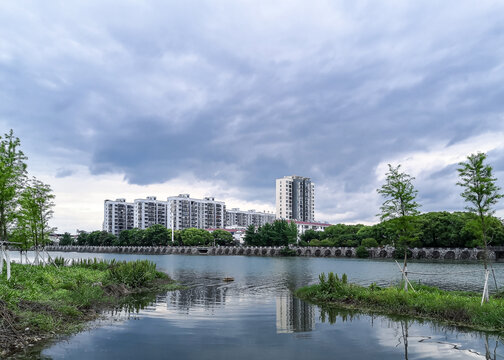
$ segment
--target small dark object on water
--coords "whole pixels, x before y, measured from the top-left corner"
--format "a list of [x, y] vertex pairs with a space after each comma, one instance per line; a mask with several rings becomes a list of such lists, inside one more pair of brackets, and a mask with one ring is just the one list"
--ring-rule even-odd
[[223, 281], [227, 282], [231, 282], [235, 280], [234, 279], [233, 277], [227, 277], [223, 278]]

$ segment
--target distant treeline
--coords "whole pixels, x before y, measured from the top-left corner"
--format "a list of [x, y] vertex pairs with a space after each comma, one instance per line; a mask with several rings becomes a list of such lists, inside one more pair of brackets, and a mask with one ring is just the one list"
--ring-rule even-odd
[[75, 241], [69, 236], [64, 236], [60, 241], [60, 245], [79, 245], [102, 246], [179, 246], [184, 245], [188, 246], [209, 245], [234, 245], [234, 241], [233, 237], [229, 232], [222, 230], [216, 230], [211, 233], [202, 229], [190, 228], [174, 232], [174, 242], [172, 242], [172, 237], [171, 230], [161, 225], [154, 225], [144, 230], [135, 228], [130, 230], [122, 231], [118, 237], [105, 231], [97, 231], [89, 232], [80, 231]]
[[[135, 229], [122, 231], [118, 237], [103, 231], [79, 232], [77, 239], [73, 240], [69, 235], [63, 237], [60, 241], [61, 245], [122, 246], [181, 246], [214, 245], [228, 246], [237, 245], [230, 233], [223, 230], [216, 230], [211, 233], [205, 230], [192, 228], [179, 231], [175, 231], [173, 244], [171, 237], [171, 230], [161, 225], [154, 225], [145, 230]], [[481, 240], [481, 229], [475, 215], [467, 212], [431, 212], [415, 216], [416, 234], [409, 247], [474, 247], [479, 245]], [[341, 246], [356, 247], [361, 246], [370, 247], [388, 245], [396, 245], [398, 241], [398, 235], [393, 222], [398, 220], [388, 220], [375, 225], [368, 226], [360, 224], [354, 225], [337, 224], [327, 227], [325, 231], [317, 232], [313, 230], [308, 230], [300, 236], [299, 246]], [[296, 225], [284, 220], [278, 220], [271, 224], [266, 224], [258, 228], [251, 226], [246, 230], [244, 242], [247, 246], [285, 246], [296, 243], [298, 236]], [[490, 216], [487, 220], [487, 234], [493, 246], [504, 245], [504, 226], [502, 220]]]
[[[415, 228], [414, 240], [410, 243], [409, 247], [477, 247], [481, 242], [481, 228], [475, 215], [467, 212], [430, 212], [418, 215], [414, 218]], [[322, 232], [316, 232], [310, 229], [301, 235], [300, 245], [308, 246], [347, 246], [356, 247], [362, 245], [368, 247], [383, 245], [394, 245], [398, 243], [398, 236], [394, 223], [397, 219], [382, 222], [373, 226], [336, 224], [328, 227]], [[487, 217], [487, 235], [490, 240], [489, 245], [493, 246], [504, 245], [504, 226], [501, 219], [494, 217]]]

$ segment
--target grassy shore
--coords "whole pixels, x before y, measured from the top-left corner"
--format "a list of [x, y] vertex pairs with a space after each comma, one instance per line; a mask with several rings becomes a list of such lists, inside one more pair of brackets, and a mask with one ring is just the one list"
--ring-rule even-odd
[[56, 259], [54, 264], [43, 266], [12, 264], [12, 278], [7, 282], [4, 272], [0, 279], [0, 357], [25, 349], [35, 343], [52, 338], [57, 335], [68, 334], [81, 330], [88, 321], [97, 318], [103, 309], [118, 307], [127, 302], [129, 297], [139, 294], [157, 293], [167, 290], [172, 290], [178, 287], [167, 275], [156, 270], [156, 265], [148, 261], [125, 262], [85, 260], [70, 265], [62, 259]]
[[320, 305], [335, 306], [350, 309], [382, 314], [406, 316], [417, 318], [433, 320], [451, 325], [461, 326], [477, 330], [504, 333], [504, 299], [500, 296], [495, 296], [481, 307], [481, 294], [458, 291], [446, 291], [436, 288], [422, 285], [414, 284], [416, 292], [411, 291], [405, 292], [401, 286], [382, 288], [373, 284], [368, 287], [348, 283], [345, 274], [340, 280], [337, 275], [330, 273], [328, 277], [323, 274], [319, 277], [321, 283], [297, 289], [296, 295], [302, 299]]

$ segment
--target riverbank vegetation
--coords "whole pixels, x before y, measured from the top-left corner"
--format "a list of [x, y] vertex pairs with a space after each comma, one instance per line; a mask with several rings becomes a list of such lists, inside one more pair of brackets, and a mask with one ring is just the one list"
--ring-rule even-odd
[[140, 294], [153, 294], [177, 288], [176, 284], [165, 274], [157, 271], [154, 263], [147, 261], [124, 262], [97, 260], [81, 260], [69, 265], [68, 260], [58, 258], [51, 265], [43, 266], [12, 264], [12, 278], [7, 281], [4, 276], [0, 278], [0, 356], [23, 349], [29, 345], [58, 335], [72, 333], [81, 329], [86, 322], [96, 318], [103, 309], [118, 307], [128, 303], [132, 296]]
[[161, 225], [157, 224], [151, 226], [145, 230], [136, 228], [122, 231], [118, 237], [105, 231], [96, 231], [90, 232], [80, 231], [75, 240], [70, 237], [66, 237], [60, 241], [60, 245], [113, 246], [197, 246], [212, 245], [229, 246], [235, 244], [234, 238], [230, 232], [224, 230], [218, 229], [211, 232], [201, 229], [192, 228], [181, 230], [176, 230], [173, 235], [173, 243], [171, 230]]
[[367, 312], [406, 316], [444, 322], [453, 325], [468, 327], [472, 329], [504, 333], [504, 300], [501, 295], [497, 295], [489, 302], [481, 305], [481, 294], [469, 292], [455, 291], [446, 291], [424, 285], [414, 284], [415, 291], [404, 292], [402, 285], [383, 288], [373, 284], [367, 287], [349, 283], [345, 274], [340, 278], [332, 272], [326, 277], [324, 273], [320, 275], [318, 284], [301, 288], [296, 291], [296, 295], [302, 299], [323, 306], [335, 306], [350, 309], [355, 309]]

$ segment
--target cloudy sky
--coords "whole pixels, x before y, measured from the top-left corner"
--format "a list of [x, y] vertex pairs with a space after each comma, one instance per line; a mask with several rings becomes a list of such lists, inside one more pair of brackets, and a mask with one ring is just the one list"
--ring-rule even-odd
[[[0, 133], [13, 128], [29, 158], [29, 172], [51, 185], [57, 198], [53, 225], [64, 231], [100, 229], [103, 218], [103, 200], [124, 197], [129, 201], [151, 195], [161, 198], [186, 192], [195, 197], [214, 196], [231, 207], [274, 211], [274, 178], [295, 174], [311, 177], [316, 185], [316, 220], [350, 223], [375, 223], [381, 200], [376, 192], [384, 178], [388, 163], [399, 164], [416, 179], [422, 211], [459, 210], [464, 208], [457, 186], [456, 164], [472, 152], [487, 152], [500, 183], [504, 188], [504, 3], [500, 1], [371, 1], [202, 1], [13, 1], [0, 2]], [[499, 204], [497, 214], [504, 217], [504, 201]]]

